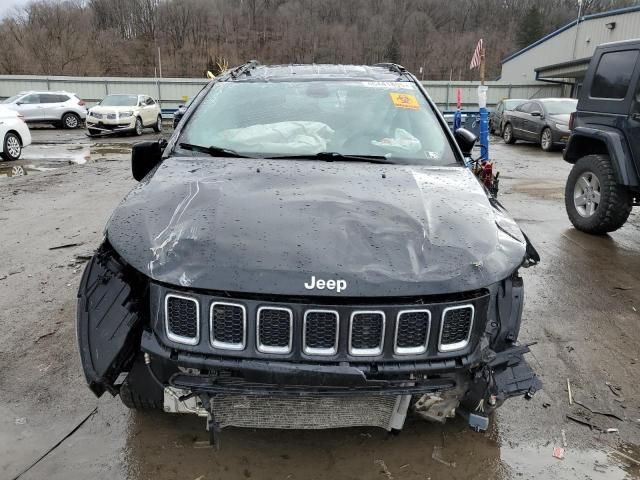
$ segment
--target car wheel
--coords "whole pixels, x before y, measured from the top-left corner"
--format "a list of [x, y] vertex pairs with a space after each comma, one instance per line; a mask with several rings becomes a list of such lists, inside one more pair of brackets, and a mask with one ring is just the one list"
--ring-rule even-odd
[[127, 407], [131, 409], [142, 410], [157, 410], [162, 409], [163, 405], [164, 392], [151, 376], [147, 366], [139, 355], [135, 360], [129, 373], [121, 385], [119, 393], [122, 403]]
[[565, 192], [565, 205], [570, 220], [576, 229], [592, 234], [602, 234], [616, 230], [624, 224], [629, 216], [632, 208], [631, 196], [627, 190], [616, 182], [613, 167], [608, 155], [589, 155], [579, 159], [573, 167], [568, 177]]
[[158, 133], [162, 132], [162, 119], [161, 115], [158, 115], [156, 123], [154, 127], [153, 128], [156, 133]]
[[141, 136], [143, 133], [143, 125], [142, 120], [138, 117], [137, 119], [136, 117], [135, 128], [135, 133], [137, 136]]
[[22, 144], [19, 136], [12, 132], [8, 132], [4, 138], [3, 147], [3, 151], [1, 155], [5, 160], [11, 161], [19, 159], [22, 151]]
[[503, 134], [502, 134], [504, 142], [507, 144], [511, 144], [515, 143], [516, 140], [513, 134], [513, 129], [511, 124], [507, 123], [504, 127]]
[[541, 142], [540, 140], [542, 151], [549, 152], [553, 150], [553, 135], [551, 129], [547, 127], [542, 130], [541, 136]]
[[61, 122], [64, 129], [74, 129], [79, 127], [81, 122], [80, 118], [77, 114], [73, 113], [67, 113], [62, 116]]

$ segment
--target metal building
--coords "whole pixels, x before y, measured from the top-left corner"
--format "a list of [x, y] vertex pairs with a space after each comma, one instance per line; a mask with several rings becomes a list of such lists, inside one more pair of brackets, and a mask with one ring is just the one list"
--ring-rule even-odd
[[583, 16], [544, 37], [523, 49], [509, 56], [502, 61], [502, 74], [500, 80], [504, 82], [514, 82], [541, 81], [567, 85], [567, 93], [575, 96], [581, 84], [590, 60], [597, 46], [604, 43], [640, 38], [640, 5], [601, 13]]

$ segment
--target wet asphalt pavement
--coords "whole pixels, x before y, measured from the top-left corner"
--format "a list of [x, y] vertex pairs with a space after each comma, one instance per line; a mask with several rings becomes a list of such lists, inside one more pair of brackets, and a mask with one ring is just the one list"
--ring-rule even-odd
[[[572, 229], [564, 211], [563, 190], [570, 165], [564, 163], [559, 152], [548, 154], [529, 144], [504, 145], [494, 140], [491, 152], [501, 173], [501, 199], [542, 255], [541, 265], [522, 271], [527, 291], [520, 342], [537, 342], [528, 360], [545, 386], [532, 400], [510, 399], [499, 411], [487, 433], [472, 433], [460, 419], [441, 426], [410, 418], [399, 435], [389, 435], [384, 430], [359, 428], [325, 431], [259, 431], [235, 429], [223, 430], [219, 452], [208, 446], [203, 418], [128, 411], [118, 400], [106, 395], [97, 401], [86, 387], [77, 355], [74, 328], [75, 296], [86, 257], [100, 242], [103, 228], [113, 208], [134, 184], [129, 171], [129, 146], [140, 137], [88, 139], [83, 132], [33, 128], [34, 145], [25, 149], [23, 160], [0, 164], [0, 332], [0, 479], [12, 479], [24, 471], [22, 479], [228, 479], [437, 479], [534, 478], [627, 479], [640, 477], [640, 212], [636, 209], [626, 226], [608, 236], [592, 237]], [[566, 419], [566, 414], [589, 414], [599, 427], [619, 429], [618, 433], [601, 433]], [[565, 459], [553, 458], [553, 447], [563, 447], [563, 430], [566, 440]], [[568, 405], [567, 378], [575, 399], [584, 405]], [[586, 408], [615, 415], [590, 414]], [[53, 250], [49, 248], [69, 244], [78, 245]], [[41, 461], [28, 468], [51, 449]], [[147, 133], [143, 139], [158, 137]]]

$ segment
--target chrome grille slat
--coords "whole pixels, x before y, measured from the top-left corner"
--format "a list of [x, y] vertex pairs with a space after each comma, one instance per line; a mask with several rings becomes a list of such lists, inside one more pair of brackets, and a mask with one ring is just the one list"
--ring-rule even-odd
[[225, 302], [212, 302], [210, 309], [210, 325], [211, 343], [214, 348], [233, 350], [243, 350], [246, 345], [246, 310], [244, 306], [240, 304]]
[[165, 325], [167, 337], [172, 341], [188, 345], [195, 345], [199, 343], [200, 327], [199, 302], [195, 299], [190, 297], [174, 294], [167, 294], [165, 297]]
[[339, 315], [337, 311], [333, 310], [315, 310], [311, 309], [306, 311], [304, 315], [303, 328], [303, 353], [310, 355], [332, 355], [337, 354], [339, 329]]
[[257, 314], [257, 323], [256, 327], [257, 333], [257, 350], [264, 353], [283, 354], [290, 353], [292, 349], [293, 327], [293, 314], [291, 309], [280, 307], [259, 307]]
[[394, 339], [394, 352], [399, 355], [415, 355], [425, 353], [427, 349], [431, 326], [431, 312], [426, 309], [419, 310], [403, 310], [398, 313], [396, 321], [396, 327]]
[[466, 347], [469, 343], [473, 325], [475, 313], [474, 305], [468, 304], [458, 306], [445, 308], [442, 313], [438, 346], [439, 352], [447, 352], [460, 350]]
[[376, 356], [381, 354], [383, 350], [385, 327], [385, 316], [384, 312], [377, 310], [357, 310], [352, 313], [350, 318], [349, 339], [349, 353], [354, 356]]

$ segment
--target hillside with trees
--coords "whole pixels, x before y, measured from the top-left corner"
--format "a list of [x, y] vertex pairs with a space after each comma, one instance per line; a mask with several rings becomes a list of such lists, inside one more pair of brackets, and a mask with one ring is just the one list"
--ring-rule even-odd
[[[159, 69], [158, 50], [161, 58], [163, 77], [201, 77], [208, 69], [215, 72], [224, 64], [234, 65], [254, 58], [264, 63], [372, 63], [388, 61], [400, 62], [416, 73], [423, 67], [425, 79], [472, 79], [477, 73], [468, 71], [469, 61], [477, 40], [482, 37], [487, 47], [488, 78], [499, 75], [501, 58], [577, 17], [577, 0], [36, 0], [21, 8], [9, 11], [0, 23], [0, 74], [90, 75], [95, 76], [153, 76]], [[583, 0], [583, 12], [587, 14], [640, 3], [636, 0]]]

